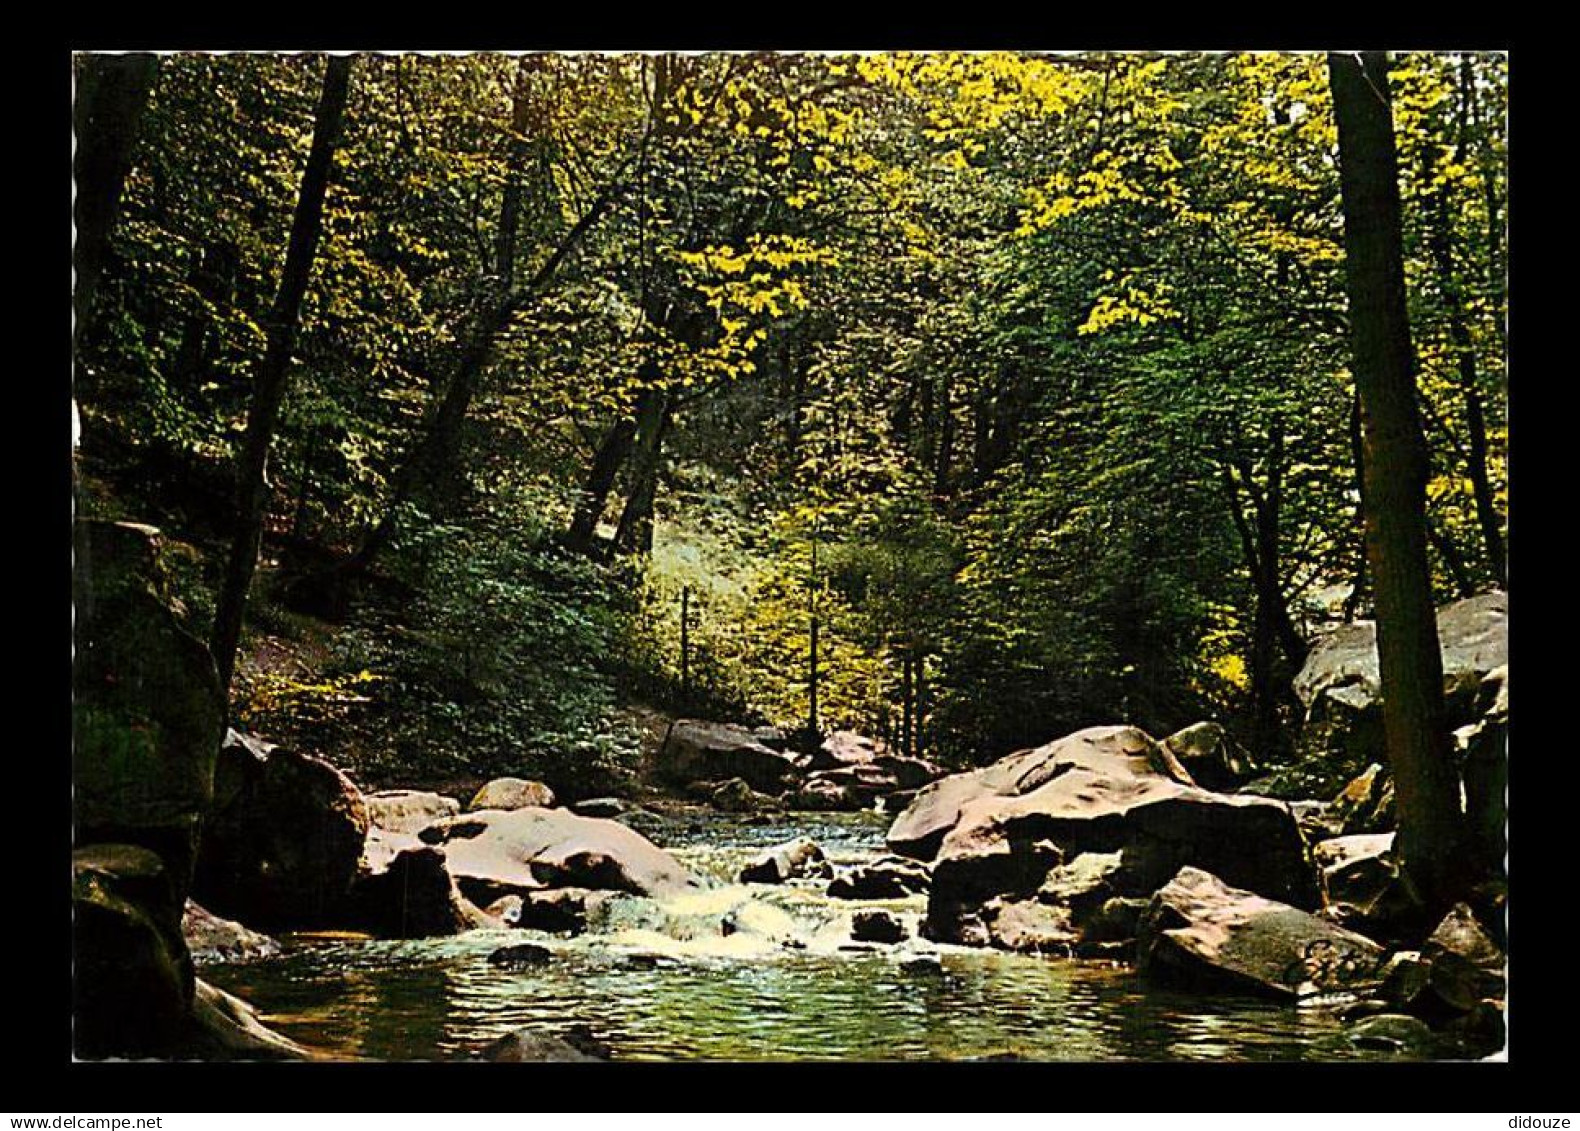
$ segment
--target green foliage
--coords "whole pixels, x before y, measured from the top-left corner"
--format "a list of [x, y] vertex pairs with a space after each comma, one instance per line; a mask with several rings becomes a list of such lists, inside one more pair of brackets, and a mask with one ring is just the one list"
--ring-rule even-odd
[[[255, 669], [238, 707], [259, 728], [303, 732], [379, 775], [526, 772], [571, 795], [619, 782], [635, 755], [617, 712], [635, 698], [672, 710], [801, 725], [809, 710], [810, 623], [818, 618], [820, 722], [896, 735], [909, 704], [930, 754], [968, 764], [1088, 723], [1129, 719], [1160, 732], [1214, 715], [1242, 731], [1292, 717], [1284, 690], [1296, 661], [1271, 612], [1305, 632], [1328, 620], [1361, 572], [1333, 122], [1322, 58], [1312, 55], [938, 54], [371, 56], [359, 59], [270, 475], [274, 488], [265, 567], [288, 573], [342, 558], [391, 512], [399, 477], [429, 441], [472, 336], [512, 293], [461, 425], [448, 488], [409, 511], [349, 616], [298, 667]], [[311, 57], [176, 55], [165, 58], [138, 145], [78, 389], [94, 509], [162, 522], [193, 544], [180, 588], [201, 621], [229, 520], [229, 468], [284, 251], [322, 61]], [[1395, 60], [1409, 294], [1434, 469], [1429, 494], [1442, 596], [1491, 579], [1469, 448], [1479, 412], [1495, 526], [1506, 511], [1506, 58], [1420, 54]], [[619, 462], [599, 516], [604, 532], [651, 487], [652, 543], [575, 555], [560, 548], [601, 444], [657, 404], [658, 441]], [[256, 639], [316, 636], [263, 599], [250, 611]], [[689, 602], [687, 684], [681, 682], [681, 591]], [[922, 680], [905, 683], [905, 656], [921, 656]]]

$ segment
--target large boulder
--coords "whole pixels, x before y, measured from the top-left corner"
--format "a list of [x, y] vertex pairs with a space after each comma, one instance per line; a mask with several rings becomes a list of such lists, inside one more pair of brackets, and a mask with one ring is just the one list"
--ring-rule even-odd
[[791, 757], [758, 741], [748, 729], [734, 725], [693, 720], [680, 720], [673, 723], [655, 760], [655, 772], [670, 783], [681, 785], [696, 781], [723, 781], [740, 777], [755, 791], [771, 794], [779, 793], [794, 776], [795, 764]]
[[358, 875], [370, 822], [361, 794], [344, 774], [321, 759], [232, 731], [227, 734], [215, 774], [214, 807], [204, 824], [193, 895], [215, 912], [266, 930], [334, 926], [343, 920], [350, 887]]
[[475, 904], [486, 905], [507, 894], [525, 894], [550, 887], [576, 887], [621, 891], [643, 895], [663, 895], [696, 888], [697, 882], [676, 858], [627, 826], [616, 821], [579, 816], [565, 809], [526, 808], [510, 811], [484, 810], [439, 822], [422, 831], [423, 841], [444, 847], [447, 866], [465, 896]]
[[468, 902], [461, 894], [447, 867], [446, 853], [407, 834], [387, 833], [375, 828], [369, 834], [362, 870], [352, 884], [347, 905], [347, 920], [376, 935], [393, 938], [421, 938], [453, 935], [488, 922], [483, 912]]
[[468, 811], [491, 809], [496, 810], [511, 810], [530, 807], [549, 808], [555, 804], [555, 795], [547, 785], [539, 781], [509, 777], [493, 779], [479, 789], [467, 806]]
[[[396, 833], [415, 834], [430, 823], [458, 814], [461, 810], [460, 802], [454, 798], [427, 791], [409, 790], [388, 790], [363, 795], [372, 827]], [[503, 809], [509, 806], [491, 806]]]
[[933, 858], [947, 833], [957, 825], [966, 804], [985, 797], [1021, 797], [1071, 770], [1082, 769], [1101, 773], [1156, 774], [1187, 783], [1188, 778], [1169, 765], [1171, 756], [1142, 731], [1132, 727], [1092, 727], [1034, 749], [1018, 751], [980, 769], [946, 776], [920, 790], [910, 805], [898, 816], [885, 837], [891, 851], [925, 861]]
[[182, 625], [181, 610], [168, 591], [163, 537], [153, 527], [81, 519], [77, 524], [73, 585], [75, 626], [73, 684], [73, 804], [76, 844], [115, 843], [142, 845], [162, 857], [166, 875], [183, 901], [189, 886], [201, 823], [212, 799], [215, 761], [224, 729], [225, 701], [208, 648]]
[[182, 933], [194, 963], [238, 962], [275, 956], [281, 952], [280, 944], [273, 938], [252, 930], [237, 922], [214, 915], [198, 904], [188, 900], [182, 922]]
[[1359, 993], [1377, 986], [1386, 952], [1371, 940], [1298, 909], [1231, 886], [1203, 870], [1187, 867], [1154, 895], [1139, 924], [1138, 965], [1144, 977], [1198, 989], [1218, 989], [1295, 1000], [1332, 992]]
[[115, 1056], [159, 1056], [174, 1048], [187, 1032], [194, 991], [194, 971], [181, 932], [182, 905], [175, 883], [158, 854], [137, 845], [101, 844], [77, 848], [72, 857], [72, 894], [74, 1037], [77, 1056], [92, 1059]]
[[[1054, 869], [1085, 854], [1110, 854], [1094, 906], [1113, 896], [1149, 896], [1185, 865], [1211, 869], [1255, 891], [1305, 907], [1316, 907], [1320, 896], [1295, 817], [1284, 804], [1253, 796], [1215, 794], [1181, 782], [1182, 774], [1157, 752], [1157, 743], [1134, 727], [1102, 727], [1081, 731], [1033, 752], [1022, 752], [974, 774], [946, 778], [924, 791], [890, 831], [890, 848], [915, 850], [944, 826], [935, 862], [924, 934], [941, 941], [992, 941], [982, 914], [992, 900], [1029, 900], [1043, 888]], [[1042, 897], [1058, 903], [1057, 892]]]
[[[1301, 741], [1306, 754], [1349, 774], [1371, 762], [1385, 762], [1380, 705], [1380, 678], [1376, 645], [1376, 627], [1373, 621], [1358, 621], [1338, 628], [1315, 641], [1293, 687], [1307, 713]], [[1487, 675], [1507, 664], [1507, 593], [1495, 591], [1448, 604], [1437, 610], [1437, 625], [1443, 662], [1444, 690], [1452, 726], [1462, 726], [1475, 721], [1477, 693]]]

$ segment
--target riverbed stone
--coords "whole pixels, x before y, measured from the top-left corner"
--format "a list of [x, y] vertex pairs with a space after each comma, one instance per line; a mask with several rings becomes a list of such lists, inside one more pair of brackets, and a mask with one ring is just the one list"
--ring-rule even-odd
[[[1073, 870], [1060, 875], [1066, 902], [1085, 892], [1093, 909], [1110, 896], [1149, 896], [1187, 865], [1212, 869], [1245, 888], [1303, 907], [1318, 907], [1319, 891], [1296, 820], [1284, 804], [1250, 795], [1215, 794], [1183, 783], [1155, 752], [1156, 743], [1134, 727], [1108, 727], [1079, 732], [1030, 754], [1016, 755], [957, 787], [953, 819], [936, 852], [924, 934], [940, 941], [962, 942], [982, 934], [968, 923], [994, 897], [1012, 901], [1032, 897], [1056, 868], [1090, 852], [1090, 877]], [[916, 846], [924, 832], [912, 818], [940, 819], [938, 796], [926, 800], [926, 790], [890, 832], [890, 845]], [[1059, 891], [1049, 890], [1046, 901], [1058, 902]], [[949, 787], [954, 779], [945, 779], [929, 789]]]
[[709, 783], [695, 783], [701, 790], [703, 795], [712, 806], [724, 812], [753, 814], [777, 811], [783, 807], [777, 798], [753, 790], [743, 779], [733, 778], [717, 785]]
[[925, 864], [899, 856], [883, 856], [875, 860], [841, 870], [828, 885], [827, 894], [833, 898], [855, 900], [899, 899], [915, 893], [926, 892], [931, 882], [930, 868]]
[[899, 854], [925, 860], [933, 859], [947, 834], [960, 822], [963, 810], [971, 802], [990, 797], [1018, 797], [1034, 791], [1066, 773], [1077, 769], [1107, 775], [1169, 777], [1168, 767], [1155, 741], [1134, 726], [1091, 727], [1033, 749], [1018, 751], [980, 769], [946, 776], [921, 789], [909, 807], [892, 824], [886, 836], [888, 847]]
[[367, 808], [358, 789], [342, 772], [318, 757], [230, 731], [221, 750], [215, 776], [214, 805], [203, 826], [193, 893], [208, 909], [260, 929], [308, 929], [339, 924], [352, 883], [358, 875], [370, 823]]
[[674, 856], [620, 822], [579, 816], [565, 809], [524, 808], [511, 811], [485, 810], [436, 823], [424, 831], [424, 839], [444, 847], [448, 869], [470, 901], [483, 906], [507, 894], [521, 894], [554, 887], [577, 887], [629, 892], [644, 895], [664, 895], [693, 889], [699, 883]]
[[512, 925], [557, 934], [577, 935], [585, 932], [603, 904], [621, 896], [617, 892], [576, 887], [568, 887], [536, 891], [530, 891], [516, 897], [518, 904]]
[[1143, 975], [1151, 979], [1205, 990], [1218, 989], [1252, 993], [1293, 1001], [1320, 993], [1365, 991], [1377, 987], [1385, 953], [1374, 941], [1298, 909], [1231, 886], [1203, 870], [1185, 866], [1173, 880], [1154, 895], [1138, 927], [1138, 966]]
[[182, 933], [194, 963], [240, 962], [279, 955], [281, 948], [278, 941], [267, 935], [254, 931], [238, 922], [215, 915], [190, 899], [186, 904], [182, 922]]
[[605, 1062], [611, 1059], [609, 1049], [595, 1038], [585, 1026], [574, 1026], [560, 1033], [518, 1030], [492, 1041], [475, 1054], [477, 1059], [502, 1063], [581, 1062]]
[[490, 953], [488, 963], [493, 966], [514, 969], [544, 965], [553, 960], [553, 952], [547, 948], [533, 943], [521, 943], [500, 948]]
[[195, 984], [193, 969], [181, 932], [182, 902], [177, 898], [176, 885], [159, 855], [139, 845], [104, 844], [79, 847], [72, 855], [73, 1041], [79, 1058], [165, 1056], [187, 1034]]
[[462, 810], [459, 800], [432, 792], [415, 790], [387, 790], [363, 795], [372, 827], [392, 832], [414, 834], [435, 821], [456, 815]]
[[881, 909], [865, 909], [855, 912], [852, 918], [851, 938], [859, 942], [898, 943], [909, 936], [909, 932], [902, 921], [892, 913]]
[[348, 902], [348, 918], [377, 936], [389, 938], [422, 938], [454, 935], [487, 924], [487, 915], [464, 898], [449, 871], [444, 850], [420, 843], [380, 858], [377, 866], [366, 866], [353, 883]]
[[609, 819], [620, 817], [626, 813], [628, 806], [622, 799], [613, 797], [596, 797], [573, 802], [569, 806], [573, 812], [580, 816]]
[[1375, 1049], [1418, 1056], [1429, 1056], [1437, 1046], [1437, 1040], [1430, 1027], [1417, 1018], [1408, 1015], [1381, 1013], [1366, 1017], [1350, 1026], [1347, 1032], [1348, 1039], [1359, 1048]]
[[832, 875], [832, 867], [820, 846], [808, 837], [800, 837], [774, 847], [759, 855], [741, 869], [738, 881], [742, 883], [781, 884], [793, 879], [808, 878], [827, 878]]
[[469, 813], [481, 810], [512, 810], [531, 807], [550, 808], [555, 804], [555, 796], [550, 787], [539, 781], [510, 777], [492, 779], [479, 789], [467, 806]]
[[672, 724], [655, 760], [654, 768], [659, 777], [679, 786], [698, 781], [725, 781], [738, 777], [759, 793], [776, 794], [785, 788], [796, 775], [795, 763], [791, 757], [757, 741], [748, 729], [730, 724], [693, 720], [679, 720]]

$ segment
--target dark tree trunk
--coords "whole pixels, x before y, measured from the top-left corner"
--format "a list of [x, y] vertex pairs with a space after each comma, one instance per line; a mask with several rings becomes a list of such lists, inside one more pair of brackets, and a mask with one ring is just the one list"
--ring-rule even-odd
[[635, 435], [636, 425], [634, 419], [623, 417], [615, 422], [605, 434], [596, 451], [569, 528], [564, 541], [567, 548], [576, 553], [586, 555], [590, 551], [597, 524], [603, 513], [619, 471], [629, 456]]
[[635, 439], [636, 457], [631, 490], [617, 526], [615, 545], [617, 552], [646, 554], [651, 552], [653, 533], [653, 515], [663, 444], [671, 420], [672, 398], [666, 390], [650, 389], [643, 393], [638, 406], [637, 430]]
[[341, 125], [348, 89], [352, 58], [343, 55], [329, 57], [315, 119], [312, 143], [295, 210], [280, 284], [266, 324], [266, 351], [257, 369], [237, 473], [237, 529], [217, 602], [211, 645], [223, 690], [229, 691], [248, 590], [256, 567], [269, 495], [267, 460], [280, 409], [288, 384], [290, 360], [296, 337], [301, 303], [306, 290], [321, 232], [324, 201], [331, 172], [331, 157]]
[[92, 316], [97, 286], [108, 256], [109, 241], [117, 219], [125, 181], [131, 165], [137, 134], [158, 70], [158, 56], [150, 54], [84, 55], [76, 59], [76, 95], [74, 105], [76, 148], [74, 164], [76, 197], [74, 203], [76, 284], [73, 298], [78, 332], [80, 337]]
[[1327, 57], [1338, 133], [1353, 366], [1361, 401], [1366, 473], [1366, 545], [1373, 578], [1386, 749], [1396, 788], [1399, 851], [1405, 868], [1429, 906], [1439, 906], [1461, 892], [1467, 879], [1463, 830], [1443, 698], [1442, 668], [1426, 545], [1425, 488], [1429, 466], [1418, 408], [1404, 283], [1398, 176], [1385, 53], [1332, 54]]

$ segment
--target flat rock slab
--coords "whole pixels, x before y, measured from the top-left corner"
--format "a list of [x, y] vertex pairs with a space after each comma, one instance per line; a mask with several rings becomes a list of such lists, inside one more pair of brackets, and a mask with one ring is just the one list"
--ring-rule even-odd
[[1200, 989], [1220, 988], [1295, 1001], [1315, 994], [1375, 988], [1386, 952], [1374, 942], [1300, 910], [1230, 886], [1207, 872], [1187, 867], [1153, 897], [1139, 925], [1138, 959], [1143, 976]]
[[666, 895], [696, 888], [697, 881], [675, 857], [627, 826], [616, 821], [579, 816], [565, 809], [528, 808], [510, 811], [486, 810], [456, 817], [428, 828], [423, 839], [444, 846], [448, 868], [469, 900], [483, 906], [506, 894], [522, 894], [546, 888], [573, 887], [622, 891], [642, 895]]

